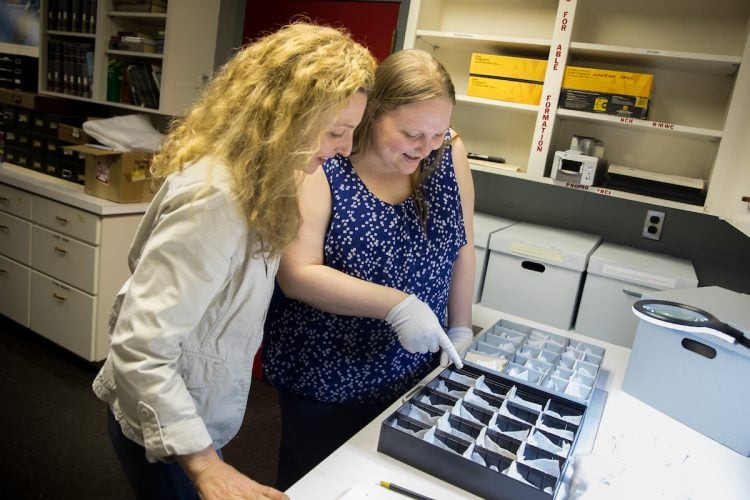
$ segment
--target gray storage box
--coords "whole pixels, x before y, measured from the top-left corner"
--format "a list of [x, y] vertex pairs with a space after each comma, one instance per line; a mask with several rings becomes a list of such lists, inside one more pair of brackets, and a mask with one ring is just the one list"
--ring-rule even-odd
[[473, 219], [474, 243], [476, 258], [476, 263], [474, 293], [473, 303], [479, 303], [481, 299], [481, 294], [484, 281], [489, 253], [488, 249], [490, 236], [493, 232], [503, 229], [517, 223], [518, 222], [482, 213], [475, 212]]
[[587, 266], [589, 256], [598, 245], [602, 237], [597, 235], [522, 222], [492, 234], [490, 238], [490, 253], [481, 302], [483, 306], [563, 329], [570, 329], [574, 320], [580, 293], [583, 273]]
[[590, 256], [575, 326], [575, 332], [626, 347], [632, 346], [638, 321], [631, 309], [634, 302], [640, 298], [644, 292], [681, 288], [695, 288], [699, 284], [693, 265], [690, 261], [663, 254], [659, 254], [604, 242]]
[[[690, 333], [640, 320], [637, 329], [622, 389], [647, 404], [714, 440], [746, 456], [750, 456], [750, 431], [748, 427], [748, 416], [750, 412], [750, 349], [738, 344], [731, 344], [712, 335], [703, 333]], [[718, 287], [701, 287], [692, 289], [671, 290], [644, 294], [644, 299], [658, 299], [686, 304], [706, 311], [750, 335], [750, 295], [742, 294]]]

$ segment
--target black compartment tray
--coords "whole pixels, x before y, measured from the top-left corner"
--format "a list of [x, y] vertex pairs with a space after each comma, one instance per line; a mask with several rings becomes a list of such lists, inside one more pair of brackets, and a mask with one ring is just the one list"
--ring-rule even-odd
[[[478, 367], [466, 365], [463, 369], [446, 368], [413, 394], [394, 412], [382, 422], [378, 446], [379, 451], [484, 498], [502, 500], [550, 500], [565, 483], [568, 463], [574, 454], [591, 451], [608, 393], [596, 388], [587, 403], [577, 402]], [[523, 454], [525, 459], [543, 459], [558, 461], [561, 470], [558, 478], [521, 461], [517, 461], [514, 466], [525, 482], [494, 470], [490, 466], [502, 470], [513, 464], [513, 459], [495, 450], [490, 450], [473, 441], [482, 432], [505, 453], [518, 454], [524, 440], [535, 431], [559, 446], [564, 443], [571, 447], [566, 454], [556, 454], [539, 448], [528, 442], [524, 443]], [[501, 410], [492, 410], [493, 406], [501, 405], [514, 386], [516, 396], [534, 405], [548, 406], [550, 410], [561, 416], [580, 416], [581, 420], [576, 425], [546, 412], [539, 418], [539, 411], [516, 401], [507, 400], [505, 409], [518, 420], [502, 416]], [[436, 428], [431, 430], [442, 447], [422, 439], [434, 425], [408, 416], [411, 410], [423, 411], [432, 421], [447, 413], [451, 432]], [[483, 397], [492, 404], [485, 406], [476, 405], [454, 394], [465, 392], [471, 387], [465, 384], [466, 378], [475, 381], [482, 375], [489, 392], [476, 391], [475, 396]], [[470, 447], [486, 462], [486, 466], [462, 456]], [[445, 407], [463, 405], [462, 409], [475, 420], [464, 419]], [[503, 432], [527, 432], [525, 439], [511, 437]], [[447, 389], [453, 394], [442, 392], [438, 388]], [[568, 435], [564, 439], [555, 432]]]

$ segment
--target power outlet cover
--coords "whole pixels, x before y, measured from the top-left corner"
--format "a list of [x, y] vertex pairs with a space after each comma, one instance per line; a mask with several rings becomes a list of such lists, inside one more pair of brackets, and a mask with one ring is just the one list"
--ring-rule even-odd
[[660, 240], [664, 224], [665, 214], [666, 213], [654, 210], [649, 210], [646, 215], [642, 231], [642, 237], [655, 240]]

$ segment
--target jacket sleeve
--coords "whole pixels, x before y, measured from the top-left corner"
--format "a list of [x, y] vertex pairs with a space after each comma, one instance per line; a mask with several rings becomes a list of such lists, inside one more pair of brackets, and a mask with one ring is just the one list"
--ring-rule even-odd
[[201, 417], [197, 411], [180, 370], [185, 369], [181, 346], [188, 336], [195, 335], [209, 306], [231, 277], [234, 254], [247, 240], [246, 224], [237, 205], [223, 189], [213, 187], [205, 189], [186, 189], [167, 192], [163, 198], [149, 236], [143, 245], [138, 263], [131, 278], [113, 331], [110, 356], [118, 398], [123, 416], [133, 429], [140, 429], [149, 460], [195, 452], [211, 446], [212, 440]]

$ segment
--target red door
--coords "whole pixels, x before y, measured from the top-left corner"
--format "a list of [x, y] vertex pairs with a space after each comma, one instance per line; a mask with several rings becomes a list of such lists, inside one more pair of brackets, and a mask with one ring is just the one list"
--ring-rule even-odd
[[368, 48], [378, 60], [382, 60], [393, 51], [394, 40], [401, 2], [373, 1], [298, 0], [280, 0], [262, 1], [263, 6], [259, 8], [256, 2], [248, 0], [246, 7], [243, 37], [245, 41], [252, 40], [265, 32], [272, 31], [287, 23], [296, 16], [303, 15], [316, 22], [333, 26], [342, 26], [348, 29], [356, 40]]

